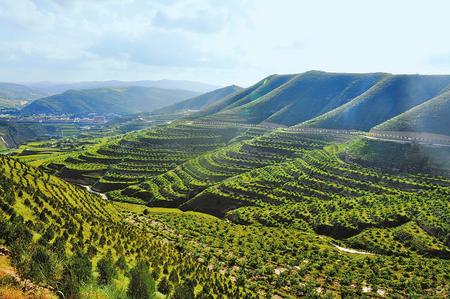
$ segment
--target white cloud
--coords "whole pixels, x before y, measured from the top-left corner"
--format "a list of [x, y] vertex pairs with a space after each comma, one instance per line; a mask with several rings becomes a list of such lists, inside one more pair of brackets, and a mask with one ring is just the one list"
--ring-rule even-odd
[[46, 13], [40, 10], [33, 1], [29, 0], [21, 0], [17, 1], [5, 0], [0, 0], [0, 18], [9, 22], [13, 25], [17, 26], [20, 28], [33, 31], [40, 30], [46, 30], [50, 28], [54, 23], [54, 16]]
[[450, 20], [447, 16], [450, 6], [447, 1], [439, 0], [428, 2], [416, 0], [376, 1], [344, 0], [340, 1], [328, 0], [307, 1], [303, 0], [151, 0], [0, 0], [0, 81], [21, 81], [24, 76], [29, 80], [53, 80], [62, 78], [66, 80], [105, 79], [155, 79], [163, 77], [204, 80], [213, 83], [228, 83], [249, 84], [271, 73], [289, 73], [317, 69], [333, 71], [370, 71], [450, 73], [450, 66], [446, 53], [450, 53], [450, 41], [446, 38]]

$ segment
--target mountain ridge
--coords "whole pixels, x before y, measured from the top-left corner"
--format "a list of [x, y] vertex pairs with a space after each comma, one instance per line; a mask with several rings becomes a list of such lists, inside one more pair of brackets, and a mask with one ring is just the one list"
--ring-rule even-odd
[[244, 89], [236, 85], [231, 85], [226, 87], [225, 87], [211, 91], [189, 99], [164, 107], [152, 112], [160, 114], [166, 113], [177, 113], [190, 110], [199, 110], [217, 102], [224, 98], [243, 90]]
[[213, 103], [200, 111], [190, 116], [194, 119], [209, 121], [232, 122], [255, 124], [270, 123], [286, 126], [291, 126], [336, 129], [350, 129], [368, 131], [376, 126], [425, 102], [449, 90], [450, 86], [450, 75], [417, 75], [381, 73], [332, 73], [320, 71], [310, 71], [306, 73], [282, 75], [275, 74], [267, 77], [247, 88]]
[[160, 108], [166, 104], [176, 102], [197, 95], [195, 92], [182, 90], [172, 90], [149, 87], [132, 86], [124, 88], [105, 88], [78, 90], [69, 90], [61, 94], [51, 96], [35, 100], [20, 111], [21, 115], [44, 114], [57, 114], [86, 115], [91, 113], [100, 114], [128, 114], [144, 112], [148, 112]]
[[152, 87], [167, 89], [178, 89], [187, 90], [204, 93], [220, 88], [220, 86], [218, 86], [201, 82], [185, 80], [178, 80], [163, 79], [159, 80], [148, 80], [126, 81], [117, 80], [95, 81], [69, 82], [32, 82], [18, 83], [23, 85], [36, 88], [47, 92], [51, 94], [56, 94], [64, 92], [70, 89], [84, 89], [105, 88], [109, 87], [114, 88], [121, 88], [133, 86]]

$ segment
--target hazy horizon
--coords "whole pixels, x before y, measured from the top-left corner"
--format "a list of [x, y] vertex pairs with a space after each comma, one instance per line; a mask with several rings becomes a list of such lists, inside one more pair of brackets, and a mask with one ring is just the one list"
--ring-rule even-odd
[[450, 5], [447, 1], [433, 1], [433, 5], [420, 1], [397, 1], [393, 3], [386, 0], [374, 2], [350, 0], [336, 2], [323, 0], [313, 2], [288, 0], [280, 2], [248, 0], [235, 0], [224, 2], [213, 0], [166, 1], [108, 0], [93, 2], [82, 0], [30, 0], [12, 1], [0, 0], [0, 82], [70, 82], [115, 80], [128, 81], [151, 80], [187, 80], [223, 86], [231, 84], [247, 86], [270, 74], [299, 73], [311, 70], [320, 70], [330, 72], [381, 72], [419, 74], [450, 74], [450, 41], [444, 38], [450, 22], [446, 15]]

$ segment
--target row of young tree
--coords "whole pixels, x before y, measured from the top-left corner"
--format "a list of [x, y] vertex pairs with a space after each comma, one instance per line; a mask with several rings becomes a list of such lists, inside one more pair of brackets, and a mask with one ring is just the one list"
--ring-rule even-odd
[[[191, 254], [154, 237], [155, 232], [144, 230], [140, 227], [125, 222], [113, 204], [80, 188], [35, 169], [8, 157], [0, 156], [0, 207], [1, 231], [0, 244], [6, 245], [13, 253], [12, 262], [22, 277], [28, 278], [42, 286], [49, 286], [64, 293], [70, 293], [70, 290], [79, 288], [84, 293], [89, 286], [104, 288], [98, 279], [92, 279], [87, 283], [78, 277], [86, 277], [73, 274], [69, 269], [76, 269], [78, 264], [73, 264], [82, 256], [90, 260], [93, 277], [102, 277], [101, 272], [109, 273], [109, 269], [116, 269], [117, 276], [113, 281], [121, 291], [129, 280], [132, 285], [133, 271], [124, 268], [124, 259], [133, 269], [140, 261], [145, 260], [155, 286], [163, 294], [173, 296], [184, 293], [203, 298], [222, 295], [232, 296], [237, 291], [230, 279], [220, 273], [208, 270], [207, 266], [200, 263]], [[111, 250], [112, 264], [103, 262]], [[126, 290], [120, 295], [126, 297]], [[112, 288], [107, 283], [107, 290]]]

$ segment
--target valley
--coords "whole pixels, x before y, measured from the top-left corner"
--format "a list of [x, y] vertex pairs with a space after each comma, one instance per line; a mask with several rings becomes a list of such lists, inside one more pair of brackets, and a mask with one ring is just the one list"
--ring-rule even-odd
[[408, 1], [204, 0], [96, 0], [0, 0], [0, 299], [386, 299], [450, 299], [450, 78], [449, 1]]

